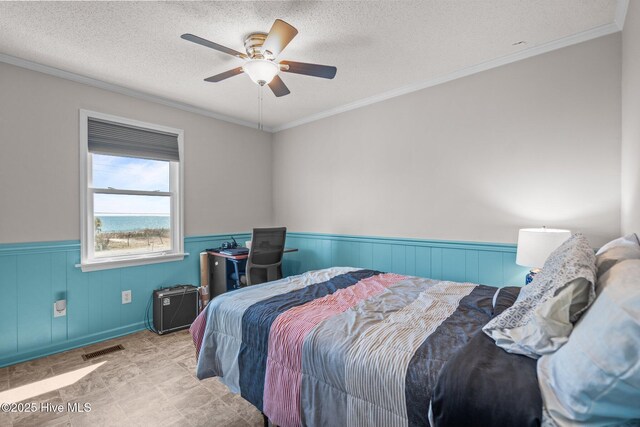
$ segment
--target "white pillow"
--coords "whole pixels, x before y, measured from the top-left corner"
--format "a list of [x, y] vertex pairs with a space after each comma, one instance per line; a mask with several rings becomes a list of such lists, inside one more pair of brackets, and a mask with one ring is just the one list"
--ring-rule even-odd
[[607, 251], [613, 248], [624, 246], [637, 248], [640, 244], [640, 240], [635, 233], [631, 233], [631, 234], [615, 239], [611, 241], [604, 245], [597, 251], [596, 256], [599, 256], [603, 254]]
[[617, 263], [629, 259], [636, 259], [640, 258], [640, 242], [636, 234], [631, 234], [614, 240], [601, 247], [596, 254], [596, 264], [598, 277], [602, 276], [606, 272]]
[[592, 306], [576, 325], [568, 342], [555, 353], [541, 357], [537, 365], [538, 378], [545, 408], [544, 415], [548, 424], [597, 426], [623, 423], [633, 418], [640, 425], [640, 259], [629, 259], [617, 263], [600, 278], [597, 288], [598, 295]]
[[594, 285], [596, 273], [594, 252], [584, 235], [576, 234], [567, 240], [548, 257], [541, 272], [536, 275], [532, 283], [523, 288], [514, 304], [484, 326], [483, 331], [495, 340], [496, 344], [508, 352], [521, 354], [534, 358], [554, 352], [567, 341], [573, 327], [580, 315], [591, 303], [595, 297]]

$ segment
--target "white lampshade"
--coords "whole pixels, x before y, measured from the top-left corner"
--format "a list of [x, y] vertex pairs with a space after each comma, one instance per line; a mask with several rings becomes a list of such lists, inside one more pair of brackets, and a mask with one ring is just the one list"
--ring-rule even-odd
[[245, 63], [242, 68], [245, 73], [256, 83], [262, 86], [262, 85], [270, 83], [279, 71], [279, 66], [272, 61], [260, 59], [253, 59], [255, 60], [250, 60]]
[[519, 265], [534, 268], [542, 268], [549, 255], [572, 235], [569, 230], [540, 228], [529, 228], [527, 229], [520, 229], [518, 239], [516, 263]]

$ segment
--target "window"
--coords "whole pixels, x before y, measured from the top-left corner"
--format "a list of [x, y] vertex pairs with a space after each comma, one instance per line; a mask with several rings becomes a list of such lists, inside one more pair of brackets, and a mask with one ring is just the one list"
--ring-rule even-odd
[[82, 252], [81, 269], [87, 271], [176, 260], [184, 258], [182, 215], [182, 169], [181, 160], [183, 131], [88, 111], [81, 110], [80, 119]]

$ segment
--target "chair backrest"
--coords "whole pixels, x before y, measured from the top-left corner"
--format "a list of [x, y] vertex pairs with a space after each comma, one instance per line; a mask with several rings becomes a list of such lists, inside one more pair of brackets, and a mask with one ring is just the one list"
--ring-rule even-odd
[[280, 266], [282, 261], [286, 236], [286, 227], [279, 227], [277, 228], [257, 228], [253, 229], [251, 245], [246, 268], [247, 283], [251, 285], [279, 279], [282, 275]]

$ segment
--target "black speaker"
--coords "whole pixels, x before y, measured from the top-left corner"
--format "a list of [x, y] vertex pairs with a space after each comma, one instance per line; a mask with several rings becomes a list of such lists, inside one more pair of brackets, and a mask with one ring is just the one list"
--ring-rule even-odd
[[190, 285], [181, 285], [173, 287], [155, 290], [153, 294], [153, 317], [154, 327], [158, 334], [162, 334], [173, 331], [188, 328], [198, 315], [199, 301], [199, 295], [197, 287]]

